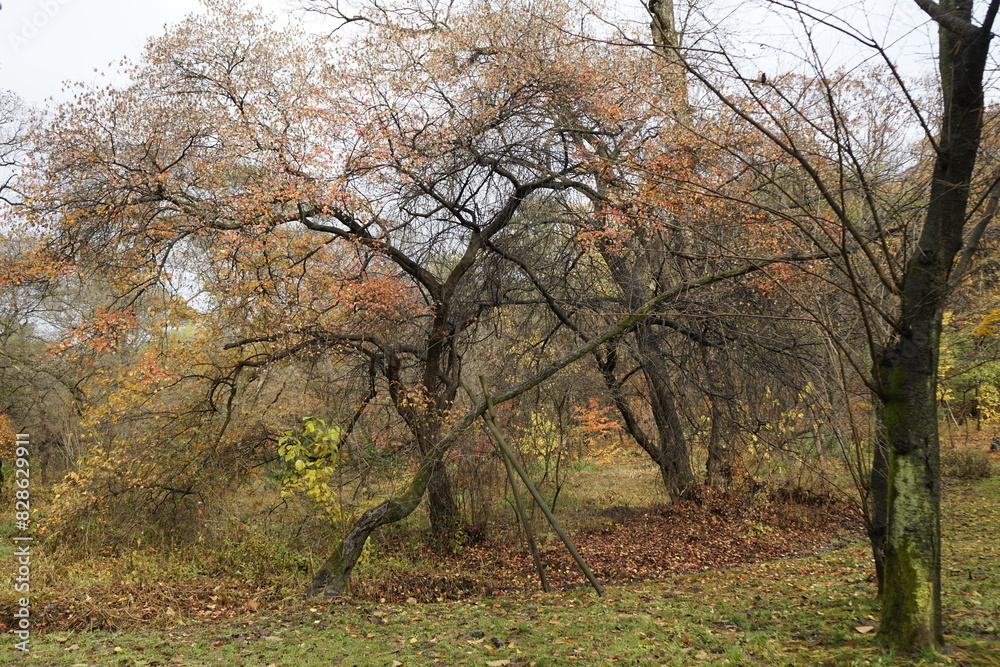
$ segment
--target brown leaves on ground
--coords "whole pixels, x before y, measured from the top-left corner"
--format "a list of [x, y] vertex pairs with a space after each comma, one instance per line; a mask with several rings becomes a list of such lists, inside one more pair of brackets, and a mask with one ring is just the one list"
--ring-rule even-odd
[[[618, 506], [586, 513], [577, 519], [580, 527], [570, 535], [578, 549], [601, 582], [610, 583], [643, 580], [671, 574], [720, 569], [772, 559], [801, 556], [830, 548], [837, 540], [862, 536], [860, 520], [845, 501], [801, 491], [779, 489], [768, 494], [740, 495], [707, 495], [698, 501], [686, 501], [667, 506], [640, 508]], [[407, 598], [428, 601], [540, 588], [523, 533], [504, 532], [442, 560], [438, 567], [415, 576], [404, 572], [355, 582], [355, 595], [404, 602]], [[549, 583], [557, 588], [587, 584], [563, 545], [546, 523], [540, 525], [537, 538]]]
[[[80, 580], [64, 581], [62, 588], [50, 582], [43, 594], [31, 598], [31, 621], [33, 627], [49, 630], [68, 630], [91, 629], [116, 630], [135, 627], [167, 627], [182, 624], [224, 621], [277, 603], [285, 597], [277, 584], [233, 581], [205, 574], [183, 579], [168, 579], [152, 583], [128, 580], [86, 581]], [[16, 600], [0, 600], [0, 619], [14, 618]], [[0, 633], [11, 630], [0, 620]], [[107, 559], [107, 568], [115, 568], [117, 564]]]
[[[698, 500], [645, 508], [619, 506], [578, 512], [571, 538], [598, 578], [606, 584], [656, 578], [669, 574], [700, 572], [773, 559], [800, 556], [827, 549], [841, 539], [860, 535], [860, 523], [847, 502], [800, 491], [777, 491], [747, 495], [706, 495]], [[32, 625], [46, 630], [147, 628], [219, 622], [270, 608], [299, 604], [299, 591], [305, 587], [305, 580], [255, 582], [206, 573], [180, 579], [151, 577], [90, 579], [84, 573], [66, 577], [61, 586], [50, 579], [43, 588], [45, 594], [32, 598]], [[429, 555], [413, 569], [396, 566], [390, 541], [383, 544], [375, 566], [355, 576], [353, 594], [358, 598], [410, 603], [491, 595], [506, 592], [539, 590], [538, 580], [522, 533], [496, 530], [491, 537], [450, 556]], [[556, 589], [587, 585], [562, 543], [546, 524], [540, 524], [537, 538], [549, 583]], [[13, 618], [15, 600], [1, 600], [0, 618]], [[114, 558], [106, 558], [108, 572], [118, 568]]]

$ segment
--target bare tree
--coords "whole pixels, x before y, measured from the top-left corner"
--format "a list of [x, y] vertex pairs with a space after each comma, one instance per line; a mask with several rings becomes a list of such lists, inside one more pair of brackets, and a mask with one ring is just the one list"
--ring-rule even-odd
[[[853, 39], [884, 64], [880, 90], [885, 117], [858, 115], [875, 98], [855, 87], [845, 73], [826, 71], [816, 43], [805, 39], [803, 60], [815, 68], [811, 76], [747, 73], [725, 49], [715, 54], [715, 70], [689, 65], [687, 74], [801, 171], [797, 183], [777, 177], [773, 164], [748, 151], [732, 150], [776, 197], [764, 211], [796, 228], [798, 241], [830, 250], [837, 284], [852, 299], [856, 315], [864, 326], [864, 348], [831, 332], [843, 356], [868, 385], [877, 401], [873, 416], [881, 436], [875, 449], [871, 485], [872, 501], [871, 536], [881, 582], [882, 612], [881, 636], [888, 645], [901, 650], [942, 645], [940, 598], [940, 481], [936, 395], [939, 339], [944, 306], [993, 212], [995, 175], [985, 172], [985, 182], [975, 180], [983, 117], [983, 87], [992, 27], [1000, 2], [988, 1], [976, 21], [972, 1], [937, 2], [915, 0], [939, 29], [942, 117], [931, 119], [883, 46], [831, 12], [799, 3], [770, 2], [775, 11], [787, 10], [807, 30], [820, 25]], [[911, 173], [886, 171], [888, 165], [905, 163], [906, 134], [914, 128], [922, 132], [933, 174], [920, 207], [901, 206], [899, 194]], [[896, 133], [897, 141], [878, 139]]]

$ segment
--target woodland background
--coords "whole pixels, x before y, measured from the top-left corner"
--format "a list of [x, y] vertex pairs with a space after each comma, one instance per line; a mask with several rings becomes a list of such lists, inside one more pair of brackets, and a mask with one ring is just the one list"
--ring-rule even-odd
[[[31, 433], [34, 524], [47, 558], [75, 576], [46, 575], [44, 621], [54, 628], [123, 627], [256, 611], [308, 591], [388, 601], [456, 599], [536, 587], [504, 458], [481, 418], [492, 395], [491, 420], [602, 579], [628, 581], [804, 553], [867, 536], [879, 566], [896, 517], [879, 505], [913, 449], [925, 451], [929, 479], [984, 479], [993, 474], [988, 449], [1000, 415], [1000, 295], [997, 291], [998, 118], [987, 64], [974, 147], [956, 233], [934, 238], [949, 251], [921, 334], [913, 266], [925, 257], [942, 162], [963, 66], [941, 58], [943, 77], [904, 75], [886, 45], [825, 10], [773, 1], [767, 7], [802, 28], [796, 41], [771, 45], [794, 65], [772, 72], [697, 7], [654, 1], [642, 23], [575, 1], [368, 4], [354, 9], [319, 0], [301, 3], [345, 28], [339, 37], [287, 26], [231, 0], [209, 0], [204, 14], [167, 28], [129, 68], [129, 84], [104, 88], [80, 85], [73, 100], [38, 112], [2, 95], [3, 234], [0, 256], [0, 407], [4, 415], [3, 497], [10, 500], [13, 432]], [[954, 29], [955, 52], [997, 9], [930, 3], [926, 19]], [[556, 587], [577, 583], [537, 505], [527, 501], [527, 518]], [[894, 412], [899, 389], [920, 383], [893, 375], [911, 348], [927, 349], [923, 410]], [[939, 627], [892, 629], [903, 611], [884, 612], [882, 637], [889, 646], [940, 645]], [[822, 31], [845, 34], [863, 56], [830, 64]], [[894, 439], [901, 426], [924, 434], [920, 449]], [[958, 30], [940, 12], [970, 25]]]

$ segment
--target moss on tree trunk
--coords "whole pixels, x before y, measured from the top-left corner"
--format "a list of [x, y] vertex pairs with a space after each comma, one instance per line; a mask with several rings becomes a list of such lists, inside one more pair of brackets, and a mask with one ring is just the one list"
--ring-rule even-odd
[[878, 356], [876, 370], [888, 462], [880, 638], [898, 652], [943, 645], [940, 590], [941, 543], [939, 450], [936, 393], [938, 357], [942, 314], [955, 278], [951, 274], [957, 254], [962, 250], [968, 214], [969, 191], [981, 140], [983, 109], [983, 78], [993, 23], [1000, 1], [991, 0], [982, 26], [973, 24], [972, 2], [944, 0], [938, 5], [924, 7], [939, 24], [940, 48], [939, 56], [944, 108], [925, 220], [900, 287], [900, 315], [893, 344]]
[[889, 520], [882, 601], [883, 608], [881, 634], [897, 649], [908, 650], [914, 647], [942, 645], [940, 573], [941, 559], [939, 512], [940, 495], [935, 468], [928, 459], [929, 451], [914, 451], [892, 455], [890, 471]]

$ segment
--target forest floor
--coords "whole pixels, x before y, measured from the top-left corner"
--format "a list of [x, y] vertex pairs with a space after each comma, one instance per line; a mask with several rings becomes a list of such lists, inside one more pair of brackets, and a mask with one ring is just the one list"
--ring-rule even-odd
[[[256, 588], [226, 584], [195, 572], [184, 582], [165, 582], [154, 592], [128, 581], [77, 584], [77, 595], [44, 595], [32, 610], [34, 626], [28, 656], [16, 651], [12, 634], [0, 662], [24, 665], [440, 665], [537, 666], [571, 664], [718, 665], [1000, 665], [1000, 476], [977, 482], [947, 481], [944, 496], [944, 597], [947, 649], [944, 655], [887, 657], [876, 647], [877, 616], [870, 553], [847, 503], [811, 494], [777, 491], [677, 505], [640, 508], [612, 504], [599, 510], [580, 503], [573, 536], [579, 549], [608, 589], [603, 599], [588, 588], [552, 535], [539, 531], [547, 572], [557, 593], [541, 594], [521, 537], [497, 535], [446, 558], [416, 559], [417, 544], [403, 533], [388, 536], [357, 575], [355, 596], [336, 602], [305, 602], [262, 584]], [[6, 607], [0, 623], [10, 623]]]
[[[753, 494], [712, 495], [671, 505], [591, 507], [585, 505], [564, 514], [574, 544], [600, 582], [615, 584], [661, 578], [672, 574], [689, 574], [782, 558], [800, 557], [835, 548], [862, 538], [861, 519], [848, 501], [800, 491], [789, 492], [780, 490]], [[412, 601], [427, 602], [539, 590], [540, 583], [522, 533], [500, 533], [430, 561], [414, 552], [422, 548], [417, 540], [395, 538], [390, 532], [379, 547], [385, 556], [354, 582], [353, 595], [374, 600], [396, 602]], [[546, 523], [536, 521], [539, 550], [548, 582], [555, 590], [589, 585], [556, 533]]]

